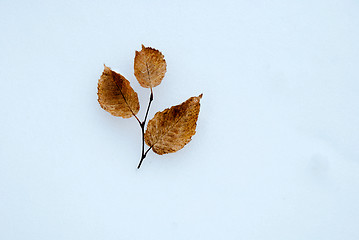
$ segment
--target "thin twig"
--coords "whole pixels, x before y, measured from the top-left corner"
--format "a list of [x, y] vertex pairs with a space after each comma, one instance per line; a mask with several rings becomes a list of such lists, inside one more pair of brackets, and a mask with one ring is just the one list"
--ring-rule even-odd
[[152, 148], [154, 146], [151, 146], [151, 147], [146, 150], [146, 151], [142, 156], [137, 168], [139, 169], [141, 166], [141, 165], [147, 154]]
[[153, 146], [152, 146], [148, 148], [144, 154], [146, 156], [148, 152], [152, 149]]
[[149, 111], [151, 104], [153, 100], [153, 92], [151, 87], [151, 92], [149, 102], [144, 119], [144, 121], [142, 122], [139, 121], [141, 129], [142, 142], [142, 146], [141, 159], [139, 163], [137, 168], [139, 169], [140, 168], [142, 163], [148, 152], [152, 147], [150, 147], [145, 153], [144, 150], [144, 136], [145, 126]]
[[133, 114], [132, 109], [131, 111], [133, 115], [136, 119], [140, 125], [141, 127], [141, 122], [135, 114]]
[[141, 159], [139, 164], [137, 168], [139, 169], [142, 163], [142, 162], [146, 155], [144, 153], [144, 124], [139, 125], [141, 126], [141, 132], [142, 142], [142, 146]]
[[153, 100], [153, 92], [151, 87], [151, 91], [150, 98], [146, 113], [143, 123], [144, 125], [145, 123], [146, 122], [150, 107]]

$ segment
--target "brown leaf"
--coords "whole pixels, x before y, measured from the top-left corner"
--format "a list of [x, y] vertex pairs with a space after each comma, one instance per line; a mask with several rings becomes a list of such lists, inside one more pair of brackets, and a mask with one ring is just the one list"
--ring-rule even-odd
[[128, 80], [120, 74], [113, 71], [105, 65], [104, 70], [98, 82], [98, 101], [103, 109], [107, 111], [113, 115], [125, 118], [129, 118], [138, 113], [140, 107], [137, 93], [132, 89]]
[[175, 152], [183, 148], [187, 143], [191, 141], [191, 137], [195, 134], [196, 124], [200, 108], [200, 99], [202, 98], [202, 94], [197, 97], [191, 97], [180, 105], [174, 106], [161, 112], [157, 112], [154, 117], [154, 118], [149, 121], [145, 134], [145, 141], [147, 145], [151, 147], [154, 152], [160, 155]]
[[134, 73], [139, 83], [143, 87], [148, 88], [152, 88], [158, 86], [161, 82], [166, 72], [166, 62], [162, 53], [155, 49], [142, 45], [142, 49], [140, 52], [136, 51], [134, 62]]

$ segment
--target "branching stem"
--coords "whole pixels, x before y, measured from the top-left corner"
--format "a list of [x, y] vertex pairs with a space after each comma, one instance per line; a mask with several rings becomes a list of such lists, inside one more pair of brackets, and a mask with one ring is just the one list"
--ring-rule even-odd
[[137, 168], [139, 169], [141, 166], [141, 165], [147, 154], [152, 147], [151, 147], [145, 151], [144, 150], [144, 140], [145, 126], [149, 111], [151, 104], [153, 100], [153, 92], [151, 87], [151, 90], [149, 102], [146, 112], [143, 122], [142, 122], [135, 116], [137, 120], [138, 121], [141, 128], [142, 144], [141, 160], [140, 161]]

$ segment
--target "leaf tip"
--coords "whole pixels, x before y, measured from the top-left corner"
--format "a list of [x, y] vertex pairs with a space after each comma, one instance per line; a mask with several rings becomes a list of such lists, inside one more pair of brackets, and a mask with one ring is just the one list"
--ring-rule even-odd
[[146, 48], [142, 43], [142, 50]]
[[109, 70], [111, 69], [104, 64], [104, 72], [105, 70]]
[[200, 100], [202, 98], [203, 94], [202, 92], [198, 97]]

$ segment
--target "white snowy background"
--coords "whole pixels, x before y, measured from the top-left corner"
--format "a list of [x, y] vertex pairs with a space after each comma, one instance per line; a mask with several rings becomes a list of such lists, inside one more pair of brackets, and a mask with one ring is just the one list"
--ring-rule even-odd
[[[359, 240], [359, 2], [355, 0], [308, 0], [164, 1], [89, 1], [30, 1], [0, 0], [0, 240], [62, 239], [153, 240], [245, 239], [296, 240]], [[97, 82], [105, 64], [127, 77], [140, 96], [141, 110], [138, 117], [143, 118], [149, 91], [140, 87], [133, 74], [133, 61], [135, 50], [141, 50], [141, 44], [162, 50], [167, 62], [167, 73], [161, 85], [154, 89], [155, 98], [149, 118], [156, 112], [203, 93], [196, 135], [185, 148], [176, 153], [160, 156], [150, 152], [140, 170], [136, 170], [141, 150], [140, 128], [134, 119], [116, 118], [101, 109], [97, 101]]]

